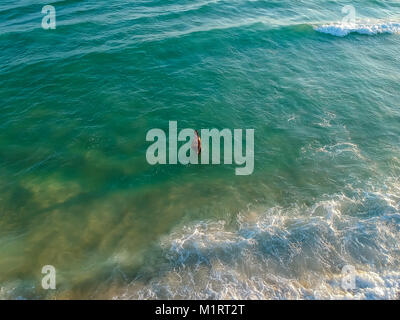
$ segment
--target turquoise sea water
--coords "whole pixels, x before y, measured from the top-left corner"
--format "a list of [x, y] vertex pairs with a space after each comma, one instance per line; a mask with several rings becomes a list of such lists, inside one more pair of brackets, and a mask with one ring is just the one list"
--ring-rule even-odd
[[[47, 298], [186, 299], [316, 299], [320, 298], [395, 299], [400, 291], [400, 7], [399, 1], [258, 0], [180, 0], [52, 1], [57, 11], [57, 29], [42, 30], [42, 0], [1, 0], [0, 9], [0, 298], [23, 299]], [[146, 132], [153, 128], [167, 129], [169, 120], [178, 121], [178, 128], [255, 128], [255, 170], [251, 176], [234, 176], [235, 165], [184, 166], [180, 165], [150, 166], [146, 161]], [[57, 290], [42, 290], [42, 266], [53, 265], [57, 271]], [[356, 289], [348, 292], [341, 287], [343, 265], [356, 267]], [[343, 5], [355, 6], [357, 22], [352, 28], [341, 23]]]

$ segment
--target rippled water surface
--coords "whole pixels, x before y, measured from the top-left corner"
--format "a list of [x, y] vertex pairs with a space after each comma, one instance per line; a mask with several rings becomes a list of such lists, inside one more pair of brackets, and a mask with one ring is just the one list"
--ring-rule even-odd
[[[56, 30], [42, 30], [42, 0], [0, 1], [0, 298], [23, 299], [47, 298], [188, 299], [328, 299], [332, 298], [395, 299], [400, 291], [400, 7], [399, 1], [352, 1], [357, 17], [355, 25], [342, 24], [344, 1], [178, 0], [52, 1], [57, 13]], [[146, 162], [146, 132], [154, 127], [167, 130], [169, 120], [178, 121], [178, 128], [255, 128], [255, 169], [251, 176], [235, 176], [235, 165], [193, 166], [174, 165], [152, 166]], [[41, 268], [51, 264], [57, 269], [57, 290], [43, 290]], [[342, 290], [342, 266], [353, 265], [357, 271], [355, 291]]]

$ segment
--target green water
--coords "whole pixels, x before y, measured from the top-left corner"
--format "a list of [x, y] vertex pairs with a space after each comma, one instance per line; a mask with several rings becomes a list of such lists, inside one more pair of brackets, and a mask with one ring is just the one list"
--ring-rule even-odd
[[[400, 66], [400, 3], [393, 1], [351, 1], [357, 12], [357, 25], [348, 36], [338, 37], [345, 1], [205, 1], [143, 1], [55, 1], [57, 27], [54, 31], [41, 29], [43, 2], [23, 0], [17, 1], [2, 0], [0, 12], [0, 298], [80, 298], [218, 298], [267, 299], [344, 297], [366, 299], [395, 298], [400, 290], [400, 180]], [[247, 176], [235, 176], [236, 165], [149, 165], [146, 161], [146, 133], [153, 128], [168, 130], [169, 121], [178, 121], [178, 128], [255, 129], [254, 174]], [[357, 268], [357, 290], [348, 293], [340, 287], [341, 268], [348, 263]], [[53, 265], [57, 271], [57, 290], [44, 290], [41, 286], [43, 265]], [[335, 26], [326, 34], [323, 25]]]

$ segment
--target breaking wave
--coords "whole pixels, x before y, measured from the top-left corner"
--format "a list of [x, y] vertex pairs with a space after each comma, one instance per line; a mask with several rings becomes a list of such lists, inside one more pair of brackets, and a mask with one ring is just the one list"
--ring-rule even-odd
[[368, 23], [364, 24], [360, 23], [352, 24], [346, 24], [342, 23], [338, 24], [337, 23], [325, 24], [320, 26], [316, 26], [315, 30], [319, 32], [341, 37], [347, 36], [351, 33], [365, 34], [367, 35], [384, 34], [382, 33], [395, 34], [400, 33], [400, 23], [390, 22], [384, 22], [382, 23]]
[[[234, 227], [230, 226], [224, 221], [203, 221], [181, 227], [161, 241], [162, 261], [159, 262], [156, 274], [143, 274], [130, 284], [124, 294], [114, 298], [121, 299], [397, 299], [400, 291], [400, 187], [398, 183], [385, 186], [383, 189], [366, 191], [354, 189], [352, 196], [341, 194], [327, 197], [311, 206], [296, 206], [289, 208], [275, 207], [263, 212], [258, 210], [247, 212], [239, 215]], [[356, 289], [348, 291], [342, 288], [342, 268], [346, 265], [353, 265], [356, 270]]]

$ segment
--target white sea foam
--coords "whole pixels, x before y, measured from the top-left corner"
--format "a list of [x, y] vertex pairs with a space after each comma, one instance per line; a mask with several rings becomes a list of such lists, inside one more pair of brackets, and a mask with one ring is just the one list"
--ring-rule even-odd
[[[163, 255], [156, 272], [146, 273], [130, 284], [125, 293], [115, 298], [124, 299], [306, 299], [395, 299], [399, 297], [400, 287], [400, 204], [395, 182], [380, 190], [361, 191], [356, 189], [352, 196], [338, 194], [317, 202], [312, 206], [295, 206], [285, 209], [280, 207], [270, 208], [267, 212], [251, 211], [238, 215], [236, 227], [228, 227], [224, 221], [204, 221], [180, 227], [160, 242]], [[341, 288], [342, 278], [341, 269], [346, 263], [356, 267], [356, 289], [349, 291]], [[140, 282], [140, 278], [152, 280]]]
[[332, 145], [326, 145], [316, 150], [317, 152], [321, 152], [329, 154], [333, 156], [337, 156], [341, 154], [346, 152], [351, 153], [362, 159], [364, 158], [361, 153], [357, 145], [353, 143], [347, 142], [342, 142]]
[[357, 23], [353, 24], [335, 23], [326, 24], [313, 27], [316, 31], [329, 34], [336, 36], [343, 37], [349, 35], [350, 33], [354, 33], [372, 35], [385, 33], [394, 34], [400, 33], [400, 23], [392, 22], [380, 22], [378, 23]]

